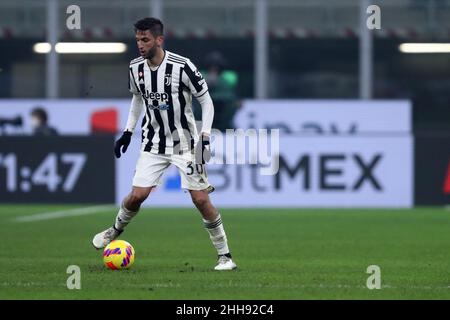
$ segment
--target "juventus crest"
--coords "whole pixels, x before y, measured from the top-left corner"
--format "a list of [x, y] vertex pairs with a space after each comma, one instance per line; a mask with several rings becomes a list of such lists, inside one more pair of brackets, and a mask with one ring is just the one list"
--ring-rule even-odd
[[167, 74], [166, 73], [164, 82], [166, 86], [170, 86], [172, 81], [172, 76], [171, 74]]

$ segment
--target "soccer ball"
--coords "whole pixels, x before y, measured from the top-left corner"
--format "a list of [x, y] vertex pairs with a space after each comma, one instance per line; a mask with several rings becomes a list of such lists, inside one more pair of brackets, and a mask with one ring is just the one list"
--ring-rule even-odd
[[125, 241], [121, 240], [114, 240], [106, 246], [103, 252], [103, 260], [106, 267], [113, 270], [128, 269], [133, 265], [135, 253], [134, 249], [131, 244]]

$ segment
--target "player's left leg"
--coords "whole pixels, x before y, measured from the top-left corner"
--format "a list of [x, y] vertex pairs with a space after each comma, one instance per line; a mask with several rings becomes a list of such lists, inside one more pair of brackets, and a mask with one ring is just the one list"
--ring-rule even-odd
[[203, 218], [204, 225], [209, 235], [212, 242], [218, 253], [218, 263], [214, 270], [232, 270], [236, 268], [236, 265], [233, 261], [228, 246], [227, 237], [223, 225], [221, 217], [217, 210], [212, 204], [208, 194], [215, 190], [209, 183], [207, 178], [206, 165], [196, 164], [192, 161], [192, 156], [189, 152], [182, 155], [171, 155], [171, 163], [175, 165], [179, 170], [181, 177], [182, 188], [189, 190], [193, 202], [200, 212]]
[[202, 215], [205, 228], [209, 235], [212, 242], [218, 253], [218, 262], [214, 270], [233, 270], [237, 267], [232, 258], [228, 245], [227, 237], [224, 228], [221, 217], [216, 208], [211, 203], [207, 189], [205, 190], [189, 190], [193, 202]]

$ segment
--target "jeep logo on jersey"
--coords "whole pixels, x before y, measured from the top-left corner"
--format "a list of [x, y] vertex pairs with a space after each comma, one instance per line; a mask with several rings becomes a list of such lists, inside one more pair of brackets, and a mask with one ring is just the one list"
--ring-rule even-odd
[[149, 109], [152, 110], [158, 109], [161, 110], [167, 110], [169, 109], [169, 105], [168, 103], [169, 97], [168, 93], [162, 92], [163, 93], [157, 92], [150, 92], [147, 90], [144, 96], [144, 98], [150, 102], [148, 105]]
[[145, 99], [149, 100], [153, 101], [152, 102], [156, 100], [158, 102], [167, 102], [169, 98], [169, 96], [167, 93], [163, 92], [150, 92], [147, 90], [144, 96]]

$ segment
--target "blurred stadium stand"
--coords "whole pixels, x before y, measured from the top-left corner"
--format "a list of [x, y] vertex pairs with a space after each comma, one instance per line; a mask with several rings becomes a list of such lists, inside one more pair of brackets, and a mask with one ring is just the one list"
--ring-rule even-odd
[[[358, 98], [358, 31], [359, 21], [357, 0], [326, 1], [322, 0], [269, 0], [269, 91], [268, 98]], [[415, 129], [437, 128], [450, 128], [450, 80], [449, 76], [450, 62], [448, 55], [406, 55], [398, 52], [398, 44], [407, 41], [450, 42], [450, 0], [390, 0], [373, 2], [382, 8], [382, 29], [374, 31], [374, 98], [382, 99], [411, 98], [415, 109]], [[126, 70], [128, 61], [137, 55], [133, 38], [132, 23], [143, 16], [151, 15], [151, 0], [125, 1], [121, 0], [97, 1], [80, 0], [75, 3], [82, 8], [82, 30], [68, 30], [64, 28], [66, 15], [60, 14], [60, 41], [124, 41], [129, 45], [125, 54], [96, 56], [80, 55], [64, 55], [60, 57], [60, 98], [107, 98], [128, 97]], [[253, 79], [254, 69], [253, 45], [255, 13], [253, 0], [206, 1], [195, 0], [164, 0], [163, 5], [163, 20], [166, 26], [167, 48], [194, 58], [199, 67], [203, 66], [206, 53], [218, 49], [227, 57], [233, 69], [239, 73], [239, 96], [246, 98], [254, 97]], [[36, 98], [45, 96], [45, 57], [32, 52], [33, 43], [45, 40], [46, 16], [45, 1], [23, 0], [19, 1], [3, 0], [0, 4], [0, 98]], [[66, 8], [73, 1], [59, 1], [60, 8]]]
[[[358, 0], [327, 1], [323, 0], [269, 0], [269, 22], [271, 35], [275, 38], [345, 37], [355, 37], [358, 33]], [[195, 0], [164, 0], [164, 21], [167, 26], [168, 36], [177, 38], [250, 37], [254, 32], [254, 17], [253, 0], [208, 1]], [[449, 39], [450, 33], [450, 2], [446, 0], [390, 0], [372, 2], [383, 7], [383, 28], [375, 34], [380, 37]], [[61, 39], [67, 38], [92, 39], [119, 38], [130, 38], [130, 22], [139, 19], [145, 13], [151, 14], [148, 0], [125, 1], [121, 0], [79, 0], [76, 4], [83, 8], [83, 29], [79, 32], [68, 32], [62, 28], [60, 34]], [[3, 0], [1, 4], [0, 19], [0, 38], [44, 38], [46, 22], [45, 1], [23, 0], [19, 1]], [[73, 1], [61, 0], [59, 6], [64, 7], [71, 5]], [[64, 25], [66, 16], [60, 15], [60, 25]]]

